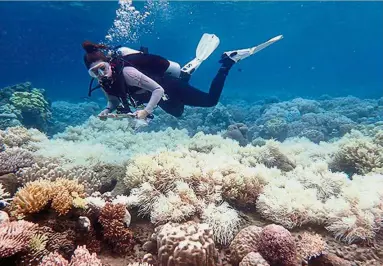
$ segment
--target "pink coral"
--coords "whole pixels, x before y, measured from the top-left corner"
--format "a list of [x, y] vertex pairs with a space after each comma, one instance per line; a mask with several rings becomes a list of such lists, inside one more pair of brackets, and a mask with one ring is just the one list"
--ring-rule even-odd
[[39, 266], [68, 266], [68, 261], [63, 258], [59, 253], [55, 252], [54, 252], [44, 256], [44, 257], [40, 263]]
[[238, 265], [238, 264], [248, 253], [253, 252], [257, 252], [257, 247], [259, 236], [262, 230], [262, 228], [254, 225], [243, 228], [240, 232], [239, 232], [231, 243], [230, 245], [231, 257], [231, 261], [233, 265]]
[[33, 223], [25, 221], [15, 221], [13, 222], [7, 222], [0, 224], [0, 258], [8, 257], [13, 255], [27, 248], [30, 240], [33, 235], [34, 229], [38, 226]]
[[100, 260], [97, 257], [95, 253], [90, 254], [88, 250], [87, 251], [86, 246], [78, 246], [76, 250], [75, 249], [74, 254], [69, 265], [70, 266], [102, 266], [102, 264]]
[[287, 266], [296, 266], [296, 247], [294, 239], [290, 232], [282, 226], [274, 224], [271, 224], [264, 227], [260, 235], [258, 243], [258, 252], [268, 261], [270, 265]]

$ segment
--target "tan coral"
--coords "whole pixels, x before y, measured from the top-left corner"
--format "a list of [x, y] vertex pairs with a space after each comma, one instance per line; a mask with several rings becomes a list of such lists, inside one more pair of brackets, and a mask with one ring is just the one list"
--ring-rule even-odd
[[262, 228], [257, 226], [252, 225], [254, 226], [249, 226], [244, 228], [236, 235], [234, 239], [231, 243], [230, 246], [231, 256], [231, 260], [232, 264], [237, 265], [239, 264], [246, 255], [252, 252], [257, 252], [257, 248], [259, 236], [262, 230]]
[[249, 252], [251, 253], [247, 254], [239, 264], [239, 266], [270, 266], [266, 260], [257, 252]]
[[23, 188], [16, 193], [12, 203], [13, 215], [20, 217], [24, 215], [40, 212], [47, 204], [52, 199], [52, 208], [57, 211], [59, 215], [65, 215], [72, 208], [74, 199], [85, 196], [83, 185], [79, 184], [77, 180], [69, 180], [60, 178], [55, 181], [45, 180], [39, 180], [27, 183]]
[[168, 223], [162, 226], [156, 228], [156, 234], [158, 253], [158, 261], [160, 265], [171, 265], [178, 266], [182, 265], [199, 266], [213, 266], [218, 265], [218, 253], [214, 244], [212, 231], [207, 224], [200, 224], [192, 221], [181, 224], [175, 223]]
[[69, 212], [73, 205], [74, 200], [85, 196], [83, 184], [79, 184], [77, 180], [72, 180], [60, 178], [53, 182], [52, 208], [55, 209], [60, 215], [64, 215]]
[[52, 198], [52, 202], [51, 207], [60, 215], [64, 215], [68, 213], [71, 209], [72, 207], [72, 203], [73, 199], [72, 197], [67, 190], [63, 189], [65, 190], [57, 190], [54, 194]]
[[297, 249], [297, 256], [298, 262], [304, 261], [308, 262], [307, 261], [314, 257], [320, 256], [325, 250], [326, 248], [326, 243], [322, 238], [321, 236], [317, 234], [313, 234], [306, 232], [304, 232], [304, 233], [296, 235], [295, 238], [296, 245]]
[[54, 183], [56, 188], [65, 188], [65, 190], [67, 190], [72, 197], [73, 195], [71, 194], [76, 193], [80, 197], [85, 197], [84, 187], [85, 186], [81, 184], [76, 180], [71, 180], [63, 178], [58, 178]]
[[25, 186], [16, 193], [13, 199], [12, 205], [13, 215], [17, 217], [21, 217], [24, 215], [29, 214], [36, 213], [42, 210], [50, 200], [52, 193], [52, 187], [50, 182], [46, 180], [39, 180], [27, 183]]

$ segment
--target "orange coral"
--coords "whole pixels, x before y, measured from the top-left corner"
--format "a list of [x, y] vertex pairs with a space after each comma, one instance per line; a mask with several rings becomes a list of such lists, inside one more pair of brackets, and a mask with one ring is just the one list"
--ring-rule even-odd
[[106, 203], [106, 204], [102, 209], [100, 213], [99, 220], [103, 227], [104, 237], [106, 239], [114, 246], [114, 251], [118, 253], [125, 253], [131, 250], [133, 246], [133, 236], [131, 231], [125, 226], [124, 222], [127, 212], [125, 205], [119, 204]]
[[78, 199], [80, 197], [85, 197], [84, 186], [80, 184], [79, 185], [77, 180], [71, 180], [60, 178], [55, 181], [45, 180], [39, 180], [27, 183], [22, 189], [17, 192], [13, 200], [13, 215], [21, 217], [27, 214], [36, 213], [40, 211], [51, 201], [52, 203], [51, 207], [58, 212], [59, 215], [66, 215], [73, 206], [73, 201]]
[[40, 211], [44, 208], [51, 198], [52, 190], [51, 182], [46, 180], [38, 180], [36, 181], [27, 183], [23, 188], [16, 193], [13, 199], [12, 206], [13, 211], [12, 214], [20, 218], [27, 214], [35, 213]]

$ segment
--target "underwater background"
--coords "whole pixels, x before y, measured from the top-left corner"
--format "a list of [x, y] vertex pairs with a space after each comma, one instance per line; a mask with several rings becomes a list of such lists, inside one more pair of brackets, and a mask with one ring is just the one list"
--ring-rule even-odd
[[[217, 70], [219, 57], [223, 51], [251, 47], [280, 34], [284, 35], [283, 41], [240, 63], [227, 80], [223, 94], [252, 100], [265, 95], [283, 98], [300, 97], [318, 97], [324, 94], [334, 96], [381, 97], [383, 88], [383, 67], [382, 2], [335, 1], [315, 2], [272, 2], [250, 1], [229, 2], [219, 1], [148, 1], [138, 1], [133, 4], [140, 12], [140, 16], [134, 15], [132, 10], [122, 21], [129, 32], [120, 35], [111, 43], [124, 45], [138, 49], [141, 45], [148, 47], [150, 52], [164, 56], [183, 65], [194, 57], [197, 44], [203, 33], [214, 33], [222, 40], [218, 48], [193, 76], [192, 84], [206, 91]], [[119, 5], [117, 1], [93, 1], [13, 2], [1, 1], [0, 6], [0, 48], [3, 53], [0, 59], [1, 87], [24, 81], [31, 81], [37, 87], [45, 88], [50, 98], [76, 100], [87, 95], [89, 78], [83, 63], [83, 51], [81, 44], [84, 40], [103, 41], [113, 25]], [[146, 12], [151, 12], [146, 18], [141, 17]]]

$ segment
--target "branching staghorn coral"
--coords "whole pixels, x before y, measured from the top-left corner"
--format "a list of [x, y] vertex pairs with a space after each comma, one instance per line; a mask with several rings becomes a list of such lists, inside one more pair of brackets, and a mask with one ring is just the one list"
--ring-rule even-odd
[[9, 148], [2, 152], [0, 152], [0, 175], [8, 174], [10, 173], [14, 173], [21, 168], [27, 167], [31, 166], [34, 162], [33, 156], [32, 155], [29, 151], [16, 147], [14, 148]]
[[73, 202], [76, 198], [85, 196], [83, 185], [78, 184], [77, 180], [69, 180], [61, 178], [54, 181], [44, 180], [39, 180], [28, 183], [15, 194], [12, 204], [13, 215], [20, 218], [26, 215], [39, 212], [51, 201], [51, 207], [60, 215], [65, 215], [73, 206]]
[[77, 166], [86, 166], [100, 164], [122, 164], [134, 155], [146, 153], [146, 151], [173, 150], [179, 145], [187, 142], [189, 138], [185, 130], [175, 130], [169, 129], [160, 132], [142, 133], [134, 133], [127, 121], [109, 120], [100, 122], [97, 117], [91, 117], [86, 123], [80, 126], [70, 127], [64, 132], [56, 135], [53, 139], [44, 142], [40, 144], [38, 154], [51, 158], [61, 158], [66, 160], [68, 165]]
[[35, 162], [32, 166], [20, 169], [16, 173], [19, 182], [22, 184], [40, 179], [44, 179], [54, 181], [59, 178], [65, 178], [73, 180], [77, 179], [80, 183], [84, 185], [86, 192], [90, 194], [95, 191], [98, 191], [102, 189], [106, 190], [111, 189], [115, 180], [120, 179], [124, 175], [125, 167], [120, 165], [98, 164], [92, 167], [78, 166], [69, 166], [64, 162], [58, 159], [54, 159], [37, 156], [35, 158]]
[[[133, 239], [133, 233], [126, 226], [126, 222], [127, 215], [131, 216], [130, 215], [127, 210], [125, 205], [119, 204], [106, 203], [100, 212], [99, 221], [103, 227], [103, 234], [105, 239], [113, 246], [113, 250], [118, 253], [124, 254], [130, 251], [133, 247], [134, 242]], [[129, 222], [130, 224], [130, 218]]]

